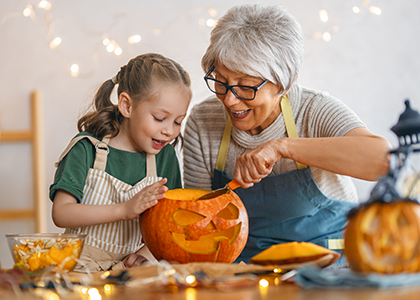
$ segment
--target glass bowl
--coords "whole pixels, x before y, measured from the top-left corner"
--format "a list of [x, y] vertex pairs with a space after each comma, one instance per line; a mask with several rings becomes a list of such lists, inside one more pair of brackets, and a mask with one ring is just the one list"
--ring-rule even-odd
[[24, 270], [34, 272], [51, 266], [48, 270], [55, 272], [69, 272], [73, 270], [77, 263], [76, 259], [80, 257], [83, 247], [86, 235], [78, 234], [50, 233], [38, 233], [34, 234], [6, 234], [8, 245], [15, 264], [13, 268], [18, 268]]

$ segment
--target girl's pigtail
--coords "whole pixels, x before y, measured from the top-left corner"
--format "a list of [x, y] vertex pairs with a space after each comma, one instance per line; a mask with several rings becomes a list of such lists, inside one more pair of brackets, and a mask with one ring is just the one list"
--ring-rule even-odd
[[79, 132], [86, 131], [100, 139], [109, 134], [112, 138], [118, 134], [120, 125], [122, 121], [123, 117], [119, 111], [118, 106], [113, 104], [111, 101], [111, 94], [115, 85], [114, 80], [111, 79], [104, 82], [98, 90], [93, 100], [94, 109], [80, 118], [78, 122], [78, 128]]

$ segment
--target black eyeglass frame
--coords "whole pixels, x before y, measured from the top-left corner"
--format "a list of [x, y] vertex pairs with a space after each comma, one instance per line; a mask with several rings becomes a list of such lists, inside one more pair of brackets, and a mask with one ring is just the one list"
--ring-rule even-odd
[[[229, 90], [239, 99], [249, 101], [254, 100], [256, 96], [256, 92], [262, 88], [268, 81], [269, 80], [265, 80], [257, 87], [253, 86], [239, 85], [228, 85], [224, 83], [208, 76], [214, 71], [215, 67], [213, 66], [208, 73], [204, 76], [204, 80], [205, 80], [208, 87], [213, 93], [220, 95], [225, 95], [227, 94]], [[235, 87], [244, 88], [248, 88], [254, 90], [254, 95], [251, 99], [241, 97], [237, 95], [234, 89]], [[209, 85], [208, 80], [210, 80], [221, 84], [226, 88], [226, 92], [224, 93], [218, 93], [212, 90]]]

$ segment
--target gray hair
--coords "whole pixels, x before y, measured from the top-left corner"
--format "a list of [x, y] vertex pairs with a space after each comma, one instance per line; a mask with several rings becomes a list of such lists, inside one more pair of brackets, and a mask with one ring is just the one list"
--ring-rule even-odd
[[260, 4], [250, 5], [240, 5], [230, 8], [225, 15], [220, 18], [216, 26], [211, 33], [210, 44], [201, 62], [204, 72], [208, 72], [215, 63], [220, 63], [232, 71], [268, 80], [282, 87], [284, 91], [288, 91], [296, 80], [303, 60], [304, 53], [302, 28], [295, 18], [283, 7], [278, 5]]

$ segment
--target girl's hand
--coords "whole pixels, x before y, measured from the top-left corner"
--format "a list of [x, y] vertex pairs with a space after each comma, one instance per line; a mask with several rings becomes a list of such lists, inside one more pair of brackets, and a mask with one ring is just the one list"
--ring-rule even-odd
[[163, 185], [167, 183], [167, 179], [165, 177], [159, 181], [151, 185], [144, 188], [139, 192], [135, 196], [125, 203], [125, 220], [131, 220], [135, 218], [146, 210], [153, 206], [157, 204], [159, 199], [163, 199], [165, 195], [164, 193], [169, 189]]
[[234, 177], [235, 181], [239, 183], [242, 187], [247, 188], [252, 186], [256, 183], [260, 182], [262, 178], [266, 177], [271, 173], [273, 164], [282, 157], [275, 145], [274, 141], [270, 141], [263, 144], [254, 149], [244, 153], [236, 159], [236, 164], [234, 172]]

